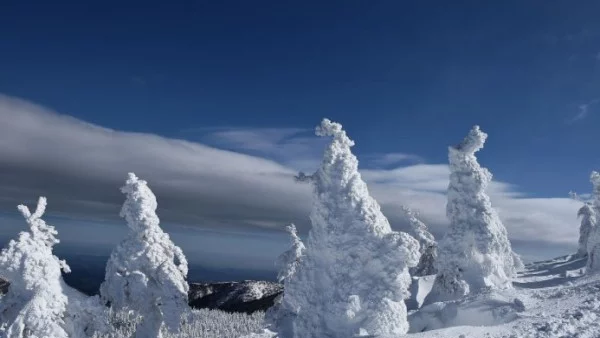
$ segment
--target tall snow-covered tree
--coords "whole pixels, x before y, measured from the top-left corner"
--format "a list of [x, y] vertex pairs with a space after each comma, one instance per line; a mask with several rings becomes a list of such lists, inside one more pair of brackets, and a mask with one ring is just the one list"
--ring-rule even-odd
[[291, 224], [286, 227], [286, 231], [289, 233], [290, 237], [291, 246], [292, 247], [279, 256], [276, 262], [276, 266], [278, 270], [278, 281], [281, 283], [294, 274], [297, 266], [305, 250], [305, 247], [299, 236], [298, 237], [296, 228], [294, 224]]
[[101, 297], [116, 310], [126, 309], [134, 311], [143, 318], [136, 329], [136, 337], [161, 337], [160, 329], [163, 324], [172, 332], [177, 332], [188, 311], [188, 286], [186, 279], [188, 268], [186, 259], [181, 249], [170, 240], [169, 235], [163, 232], [159, 225], [159, 219], [156, 214], [157, 200], [145, 181], [139, 179], [131, 172], [125, 185], [121, 190], [126, 196], [120, 215], [125, 219], [130, 230], [128, 236], [115, 248], [107, 264], [105, 280], [101, 286]]
[[434, 264], [437, 256], [437, 244], [433, 235], [428, 230], [424, 222], [419, 219], [419, 214], [411, 209], [407, 206], [402, 206], [402, 209], [409, 223], [409, 234], [419, 241], [421, 257], [417, 266], [410, 269], [411, 276], [423, 276], [435, 274], [436, 272]]
[[588, 222], [591, 229], [587, 244], [587, 252], [588, 256], [587, 265], [587, 273], [595, 273], [600, 271], [600, 228], [598, 225], [600, 214], [600, 173], [593, 171], [590, 177], [590, 180], [593, 186], [592, 197], [593, 199], [591, 205], [587, 205], [580, 209], [579, 213], [582, 214], [582, 210], [584, 213], [582, 221], [582, 227], [584, 220]]
[[404, 301], [409, 295], [408, 288], [411, 282], [408, 268], [417, 265], [419, 258], [419, 243], [407, 233], [392, 231], [387, 219], [382, 213], [378, 204], [370, 195], [366, 185], [358, 171], [358, 159], [350, 152], [354, 142], [348, 138], [341, 125], [325, 118], [316, 130], [317, 135], [333, 138], [327, 147], [319, 170], [311, 176], [300, 175], [301, 180], [310, 182], [313, 187], [313, 205], [310, 217], [312, 225], [306, 244], [306, 250], [292, 277], [286, 280], [281, 308], [288, 316], [286, 322], [281, 323], [277, 330], [282, 338], [346, 338], [358, 335], [393, 335], [406, 333], [408, 329], [407, 313]]
[[469, 293], [478, 291], [485, 288], [503, 289], [512, 287], [511, 278], [515, 275], [517, 267], [522, 264], [512, 250], [506, 230], [492, 206], [489, 198], [485, 191], [492, 178], [491, 172], [479, 165], [475, 153], [483, 148], [487, 135], [475, 125], [461, 144], [449, 148], [450, 180], [447, 195], [447, 215], [450, 221], [449, 229], [438, 245], [438, 258], [436, 262], [437, 274], [432, 290], [426, 299], [426, 303], [437, 301], [456, 299]]
[[24, 217], [30, 230], [21, 232], [17, 240], [11, 240], [0, 254], [0, 276], [9, 281], [10, 285], [7, 293], [0, 302], [0, 336], [10, 338], [52, 338], [83, 337], [90, 336], [104, 327], [105, 312], [97, 297], [88, 297], [69, 287], [63, 280], [61, 271], [70, 272], [69, 266], [53, 254], [53, 246], [59, 242], [56, 236], [57, 232], [53, 226], [46, 224], [42, 217], [48, 204], [44, 197], [40, 197], [34, 214], [25, 205], [19, 205], [18, 209]]

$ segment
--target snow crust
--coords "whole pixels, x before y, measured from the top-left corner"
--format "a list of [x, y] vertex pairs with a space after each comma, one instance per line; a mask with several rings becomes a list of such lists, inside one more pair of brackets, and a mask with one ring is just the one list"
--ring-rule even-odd
[[311, 182], [313, 189], [313, 205], [310, 217], [312, 225], [306, 244], [306, 250], [293, 276], [286, 280], [281, 308], [287, 318], [276, 328], [281, 338], [345, 338], [361, 335], [403, 334], [408, 331], [407, 311], [403, 300], [409, 296], [408, 289], [411, 282], [408, 267], [416, 266], [420, 255], [418, 242], [406, 233], [392, 231], [388, 221], [375, 200], [370, 196], [366, 185], [358, 171], [358, 160], [349, 149], [355, 144], [347, 136], [341, 125], [325, 118], [316, 129], [316, 135], [331, 138], [318, 171], [311, 176], [299, 175], [300, 180]]
[[126, 196], [120, 215], [125, 219], [130, 230], [128, 236], [114, 249], [107, 264], [105, 280], [101, 286], [100, 291], [103, 300], [111, 305], [116, 312], [126, 309], [132, 310], [143, 318], [136, 329], [136, 337], [161, 337], [160, 329], [163, 324], [172, 332], [176, 332], [180, 327], [182, 320], [189, 310], [187, 302], [189, 286], [186, 281], [188, 269], [187, 261], [180, 248], [175, 245], [159, 226], [159, 219], [156, 214], [157, 200], [145, 181], [139, 179], [131, 172], [125, 185], [121, 190]]
[[29, 227], [29, 231], [21, 232], [17, 240], [11, 240], [0, 254], [0, 276], [8, 280], [10, 284], [7, 294], [3, 296], [0, 305], [1, 337], [18, 338], [24, 337], [41, 338], [86, 337], [103, 328], [104, 310], [97, 297], [87, 297], [65, 284], [60, 271], [70, 272], [69, 266], [52, 253], [54, 245], [58, 244], [57, 232], [53, 226], [47, 224], [42, 218], [47, 206], [46, 197], [39, 197], [36, 209], [33, 213], [24, 205], [19, 205], [18, 209], [24, 217]]
[[450, 179], [448, 190], [447, 215], [450, 221], [450, 227], [438, 246], [438, 258], [436, 262], [437, 276], [432, 290], [425, 303], [458, 299], [472, 292], [476, 292], [486, 289], [505, 289], [511, 287], [511, 279], [522, 264], [511, 248], [506, 230], [492, 206], [489, 198], [485, 191], [492, 178], [491, 172], [479, 165], [475, 153], [483, 148], [487, 136], [478, 126], [474, 126], [464, 140], [457, 146], [449, 147]]

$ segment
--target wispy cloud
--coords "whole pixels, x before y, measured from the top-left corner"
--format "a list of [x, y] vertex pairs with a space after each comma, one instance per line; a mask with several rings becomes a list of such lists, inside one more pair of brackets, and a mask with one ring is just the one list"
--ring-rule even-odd
[[[181, 224], [197, 228], [224, 231], [228, 229], [243, 229], [249, 231], [279, 228], [289, 222], [295, 222], [304, 233], [309, 227], [308, 216], [311, 204], [310, 186], [294, 183], [292, 177], [302, 165], [293, 161], [306, 161], [305, 166], [315, 168], [323, 148], [323, 141], [304, 129], [221, 129], [203, 133], [204, 142], [212, 146], [148, 134], [124, 132], [104, 128], [52, 112], [42, 107], [8, 97], [0, 97], [0, 206], [0, 210], [13, 212], [17, 204], [34, 200], [39, 195], [46, 195], [51, 205], [50, 211], [80, 219], [117, 220], [119, 208], [123, 199], [118, 189], [129, 171], [134, 171], [148, 182], [159, 198], [159, 217], [167, 224]], [[395, 153], [378, 155], [382, 163], [393, 165], [397, 163], [394, 168], [381, 168], [374, 166], [361, 170], [370, 190], [395, 228], [402, 229], [406, 226], [400, 207], [405, 204], [419, 210], [437, 236], [443, 234], [448, 224], [445, 214], [445, 192], [448, 182], [448, 165], [404, 162], [413, 156]], [[509, 231], [511, 238], [529, 238], [540, 246], [560, 245], [576, 247], [577, 235], [576, 212], [580, 204], [568, 198], [530, 198], [511, 184], [494, 181], [489, 188], [492, 201]], [[236, 150], [217, 149], [216, 145]]]
[[578, 111], [577, 114], [568, 120], [569, 123], [573, 123], [584, 119], [588, 117], [593, 106], [600, 102], [600, 99], [596, 98], [584, 103], [578, 105], [577, 108]]
[[368, 162], [369, 166], [377, 168], [381, 168], [398, 167], [400, 164], [405, 165], [423, 163], [424, 159], [418, 155], [405, 153], [388, 153], [386, 154], [376, 154], [365, 156], [364, 161]]

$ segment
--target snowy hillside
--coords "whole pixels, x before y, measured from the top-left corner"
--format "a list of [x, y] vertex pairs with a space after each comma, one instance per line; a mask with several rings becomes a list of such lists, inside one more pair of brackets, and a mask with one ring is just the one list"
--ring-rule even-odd
[[[600, 337], [600, 325], [598, 321], [600, 314], [600, 276], [583, 276], [587, 259], [573, 255], [569, 255], [546, 261], [529, 264], [518, 276], [514, 283], [514, 289], [484, 293], [454, 302], [438, 303], [427, 306], [411, 313], [409, 319], [414, 337], [503, 337]], [[443, 329], [428, 331], [437, 327], [448, 327]], [[428, 330], [427, 332], [413, 333], [422, 330]]]
[[[545, 261], [528, 264], [514, 282], [514, 289], [479, 293], [456, 301], [432, 304], [409, 312], [410, 331], [406, 336], [410, 337], [437, 338], [483, 338], [535, 338], [600, 337], [600, 276], [584, 276], [586, 259], [572, 254]], [[433, 275], [415, 279], [413, 294], [406, 304], [420, 304], [433, 283]], [[273, 333], [250, 336], [256, 338], [276, 337]], [[386, 336], [386, 338], [398, 338], [402, 336]]]

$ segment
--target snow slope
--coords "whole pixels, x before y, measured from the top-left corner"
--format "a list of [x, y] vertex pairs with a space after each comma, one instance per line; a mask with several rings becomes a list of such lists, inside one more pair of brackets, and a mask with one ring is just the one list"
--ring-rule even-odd
[[514, 283], [514, 289], [486, 292], [453, 302], [435, 303], [410, 313], [409, 321], [411, 325], [411, 337], [503, 337], [510, 338], [533, 337], [600, 337], [600, 275], [588, 276], [584, 275], [586, 259], [575, 255], [568, 255], [551, 260], [529, 264], [518, 276]]
[[[434, 303], [409, 312], [410, 332], [403, 337], [445, 338], [600, 338], [600, 274], [589, 276], [585, 275], [586, 258], [575, 255], [567, 255], [550, 260], [528, 264], [515, 280], [513, 289], [487, 291], [455, 301]], [[418, 307], [431, 287], [433, 275], [415, 279], [411, 290], [412, 296], [407, 302], [409, 309]], [[273, 333], [266, 332], [247, 337], [260, 338], [275, 337]], [[386, 336], [381, 338], [400, 338], [400, 336]]]

